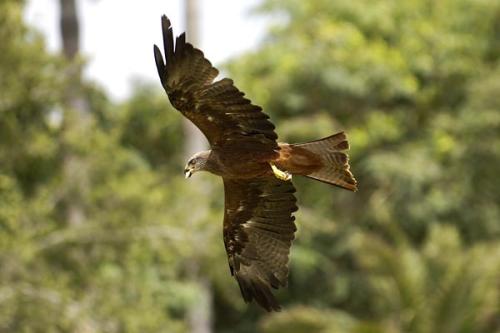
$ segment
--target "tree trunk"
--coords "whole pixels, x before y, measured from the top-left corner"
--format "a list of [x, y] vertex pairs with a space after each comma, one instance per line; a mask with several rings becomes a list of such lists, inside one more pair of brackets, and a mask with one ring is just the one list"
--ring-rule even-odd
[[[183, 120], [183, 125], [185, 144], [184, 149], [186, 160], [195, 153], [207, 148], [207, 141], [202, 133], [192, 122], [185, 118]], [[186, 39], [196, 47], [199, 47], [200, 40], [199, 37], [199, 7], [198, 0], [186, 0], [185, 5]]]
[[60, 8], [60, 31], [62, 42], [62, 51], [69, 64], [66, 71], [67, 82], [63, 104], [63, 143], [63, 179], [65, 193], [63, 206], [68, 224], [72, 226], [82, 224], [86, 218], [84, 202], [88, 188], [88, 174], [86, 162], [74, 152], [74, 137], [86, 137], [90, 124], [90, 115], [88, 102], [83, 95], [81, 76], [82, 69], [76, 58], [79, 52], [80, 34], [76, 0], [59, 0]]
[[79, 30], [79, 24], [76, 5], [76, 0], [59, 0], [60, 6], [60, 30], [62, 39], [63, 49], [64, 54], [68, 60], [73, 60], [79, 51], [79, 41], [80, 37]]
[[[190, 279], [197, 285], [199, 292], [197, 302], [189, 309], [188, 318], [191, 333], [212, 333], [212, 292], [209, 279], [201, 274], [199, 259], [193, 258], [187, 267]], [[183, 118], [184, 141], [185, 139], [184, 153], [187, 159], [195, 153], [208, 147], [207, 141], [201, 131], [187, 119]], [[199, 7], [198, 0], [185, 0], [185, 9], [186, 35], [188, 41], [196, 47], [199, 47]], [[203, 179], [191, 179], [199, 184], [198, 188], [205, 188], [208, 184], [202, 184]]]
[[191, 333], [212, 333], [212, 293], [210, 280], [199, 271], [200, 267], [199, 261], [191, 259], [192, 260], [188, 265], [187, 269], [189, 278], [196, 283], [198, 292], [196, 303], [191, 306], [188, 313], [189, 328]]

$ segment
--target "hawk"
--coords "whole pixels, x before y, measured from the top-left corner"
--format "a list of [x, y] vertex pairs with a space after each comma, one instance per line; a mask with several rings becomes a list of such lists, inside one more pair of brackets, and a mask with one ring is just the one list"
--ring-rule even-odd
[[154, 56], [160, 80], [172, 105], [197, 126], [208, 139], [211, 149], [197, 153], [189, 159], [184, 171], [187, 178], [197, 171], [208, 171], [221, 177], [224, 185], [225, 201], [223, 227], [223, 238], [228, 258], [230, 271], [237, 281], [242, 295], [246, 303], [254, 300], [268, 311], [278, 311], [280, 307], [271, 290], [287, 286], [289, 253], [296, 228], [293, 214], [297, 209], [294, 186], [291, 181], [292, 175], [301, 175], [353, 191], [357, 191], [357, 183], [350, 171], [346, 151], [349, 147], [345, 133], [341, 132], [319, 140], [298, 144], [278, 143], [275, 127], [260, 107], [250, 102], [228, 77], [215, 81], [219, 73], [204, 56], [203, 52], [186, 42], [185, 32], [174, 39], [171, 23], [167, 16], [162, 16], [164, 58], [158, 46], [154, 45]]

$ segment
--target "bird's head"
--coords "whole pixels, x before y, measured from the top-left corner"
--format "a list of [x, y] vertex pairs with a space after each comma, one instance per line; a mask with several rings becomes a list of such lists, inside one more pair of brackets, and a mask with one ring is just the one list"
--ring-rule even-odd
[[184, 172], [185, 178], [188, 178], [192, 176], [195, 172], [205, 170], [205, 169], [209, 155], [210, 155], [210, 151], [203, 151], [195, 154], [189, 159], [185, 167]]

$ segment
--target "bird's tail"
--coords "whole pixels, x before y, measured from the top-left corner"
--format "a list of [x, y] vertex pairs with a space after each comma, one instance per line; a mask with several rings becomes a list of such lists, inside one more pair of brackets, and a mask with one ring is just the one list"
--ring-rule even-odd
[[330, 184], [344, 188], [353, 191], [357, 191], [357, 182], [350, 170], [348, 155], [345, 151], [349, 150], [349, 145], [344, 131], [322, 139], [304, 143], [291, 145], [293, 150], [294, 147], [299, 147], [308, 151], [314, 154], [321, 159], [322, 165], [321, 167], [305, 175], [305, 176]]

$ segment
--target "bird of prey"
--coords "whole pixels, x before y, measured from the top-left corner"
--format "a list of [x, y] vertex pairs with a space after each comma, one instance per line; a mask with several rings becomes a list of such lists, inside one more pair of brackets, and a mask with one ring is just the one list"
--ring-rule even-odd
[[174, 39], [170, 20], [164, 15], [161, 19], [165, 60], [158, 46], [154, 45], [154, 56], [160, 80], [172, 105], [197, 126], [208, 139], [211, 149], [197, 153], [189, 159], [184, 171], [187, 178], [197, 171], [208, 171], [221, 177], [224, 185], [225, 201], [223, 227], [223, 238], [228, 257], [230, 272], [238, 282], [242, 296], [247, 303], [253, 300], [268, 311], [281, 309], [270, 289], [287, 286], [289, 253], [296, 228], [293, 213], [297, 210], [294, 186], [291, 181], [292, 175], [301, 175], [356, 192], [357, 183], [349, 169], [348, 156], [345, 151], [349, 148], [345, 133], [341, 132], [319, 140], [298, 144], [278, 143], [275, 127], [260, 107], [251, 103], [229, 78], [215, 80], [219, 73], [204, 56], [203, 52], [186, 42], [185, 32]]

